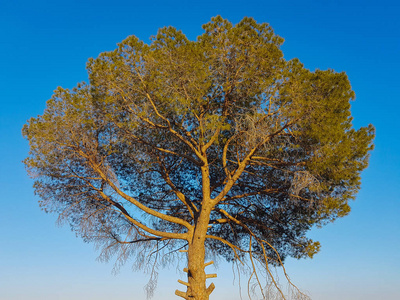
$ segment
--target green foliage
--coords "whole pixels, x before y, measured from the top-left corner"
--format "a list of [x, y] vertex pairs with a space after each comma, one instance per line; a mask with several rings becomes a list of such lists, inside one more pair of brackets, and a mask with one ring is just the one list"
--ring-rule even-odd
[[[204, 32], [196, 41], [189, 41], [182, 32], [170, 27], [160, 29], [149, 45], [132, 35], [119, 44], [116, 50], [104, 53], [88, 62], [89, 84], [81, 84], [71, 91], [57, 88], [43, 115], [30, 119], [22, 133], [30, 141], [31, 152], [25, 163], [36, 179], [35, 187], [44, 208], [58, 212], [85, 240], [97, 242], [107, 253], [134, 253], [125, 249], [149, 249], [151, 243], [161, 244], [169, 251], [186, 244], [185, 238], [168, 238], [161, 233], [185, 234], [188, 230], [185, 224], [196, 226], [202, 208], [212, 203], [208, 234], [222, 239], [207, 239], [206, 250], [230, 260], [239, 259], [247, 253], [249, 237], [254, 257], [277, 262], [287, 256], [312, 257], [320, 248], [320, 244], [305, 237], [307, 230], [346, 215], [350, 210], [348, 203], [360, 188], [360, 172], [366, 167], [374, 136], [373, 125], [355, 130], [351, 124], [350, 101], [355, 97], [346, 74], [333, 71], [309, 71], [296, 59], [286, 61], [280, 49], [283, 39], [275, 34], [268, 24], [259, 24], [249, 17], [234, 25], [218, 16], [203, 26]], [[263, 242], [269, 245], [263, 255]], [[207, 167], [208, 174], [200, 172]], [[146, 227], [157, 231], [149, 232]]]

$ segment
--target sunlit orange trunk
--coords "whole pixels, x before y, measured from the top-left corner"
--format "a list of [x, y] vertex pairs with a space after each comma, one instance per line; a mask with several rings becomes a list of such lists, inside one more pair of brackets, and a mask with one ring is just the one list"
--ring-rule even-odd
[[207, 290], [206, 285], [205, 260], [205, 239], [207, 232], [208, 224], [210, 216], [210, 208], [205, 207], [200, 213], [200, 215], [197, 221], [192, 240], [189, 242], [188, 249], [188, 281], [189, 285], [187, 289], [187, 295], [189, 299], [202, 300], [208, 300], [210, 294], [212, 290]]
[[188, 299], [199, 300], [208, 300], [209, 296], [213, 289], [213, 285], [207, 290], [206, 284], [205, 261], [205, 241], [212, 208], [210, 195], [209, 174], [208, 166], [202, 166], [202, 173], [203, 197], [201, 212], [200, 210], [196, 221], [192, 239], [189, 241], [188, 250], [188, 281], [189, 285], [187, 289], [187, 293]]
[[204, 244], [205, 238], [201, 237], [202, 233], [195, 233], [193, 239], [192, 243], [189, 244], [188, 251], [188, 281], [189, 285], [187, 289], [187, 294], [189, 299], [202, 300], [208, 300], [209, 296], [206, 291], [206, 277], [204, 264], [205, 254]]

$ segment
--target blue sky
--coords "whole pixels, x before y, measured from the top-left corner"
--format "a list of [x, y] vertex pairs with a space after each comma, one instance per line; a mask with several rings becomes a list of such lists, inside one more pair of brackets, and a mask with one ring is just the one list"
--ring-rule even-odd
[[[369, 167], [363, 174], [362, 188], [348, 216], [321, 229], [312, 230], [310, 236], [322, 242], [321, 252], [312, 260], [288, 260], [287, 269], [293, 281], [310, 294], [314, 300], [400, 299], [400, 198], [398, 190], [400, 186], [400, 128], [398, 116], [400, 109], [400, 3], [396, 1], [267, 1], [186, 1], [38, 1], [15, 0], [0, 2], [0, 188], [0, 300], [29, 299], [66, 299], [146, 299], [142, 287], [147, 279], [139, 272], [132, 272], [129, 263], [116, 276], [111, 273], [113, 263], [103, 264], [96, 261], [97, 253], [90, 244], [85, 244], [66, 227], [55, 226], [56, 217], [40, 211], [29, 179], [21, 162], [27, 154], [28, 146], [21, 136], [21, 128], [28, 118], [42, 113], [47, 100], [57, 86], [72, 88], [76, 83], [87, 79], [85, 64], [88, 58], [112, 49], [127, 36], [133, 34], [146, 41], [161, 27], [171, 25], [180, 29], [192, 40], [202, 33], [201, 25], [209, 21], [211, 17], [220, 14], [235, 24], [245, 16], [252, 16], [259, 22], [268, 22], [285, 41], [282, 48], [286, 58], [298, 57], [310, 70], [329, 68], [347, 73], [357, 96], [352, 105], [355, 128], [371, 123], [376, 126], [377, 136]], [[234, 283], [229, 266], [221, 263], [215, 283], [217, 287], [211, 298], [217, 300], [238, 299], [238, 282]], [[154, 299], [179, 299], [172, 294], [179, 285], [176, 280], [183, 277], [173, 269], [162, 272]]]

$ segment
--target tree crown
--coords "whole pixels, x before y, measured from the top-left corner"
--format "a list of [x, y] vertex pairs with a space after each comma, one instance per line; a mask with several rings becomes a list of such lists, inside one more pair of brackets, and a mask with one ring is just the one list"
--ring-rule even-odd
[[57, 88], [43, 115], [30, 119], [23, 129], [23, 133], [30, 143], [30, 154], [24, 163], [36, 179], [35, 188], [44, 209], [59, 213], [84, 240], [97, 242], [105, 257], [119, 252], [121, 259], [135, 253], [143, 261], [146, 251], [174, 251], [188, 244], [205, 208], [210, 209], [205, 247], [208, 252], [233, 260], [240, 260], [246, 255], [281, 264], [286, 256], [311, 257], [319, 250], [319, 243], [306, 238], [307, 231], [315, 225], [319, 226], [348, 214], [350, 210], [348, 203], [360, 187], [360, 172], [366, 168], [374, 134], [373, 125], [353, 129], [349, 103], [355, 96], [346, 74], [328, 70], [308, 71], [297, 59], [285, 60], [280, 49], [283, 39], [275, 34], [269, 25], [245, 18], [235, 26], [218, 16], [203, 26], [204, 33], [192, 42], [180, 31], [172, 27], [161, 28], [149, 45], [132, 36], [121, 42], [116, 50], [104, 53], [88, 62], [89, 84], [82, 83], [72, 90]]

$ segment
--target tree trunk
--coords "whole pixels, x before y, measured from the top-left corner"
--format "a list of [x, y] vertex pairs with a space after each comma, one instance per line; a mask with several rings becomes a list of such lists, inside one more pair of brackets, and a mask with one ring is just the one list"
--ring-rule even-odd
[[189, 285], [187, 289], [187, 295], [189, 299], [198, 300], [208, 300], [209, 296], [206, 291], [206, 278], [204, 262], [205, 257], [204, 240], [200, 235], [195, 233], [192, 242], [188, 248], [188, 281]]
[[189, 242], [187, 253], [188, 263], [188, 267], [184, 269], [186, 270], [188, 275], [188, 282], [178, 281], [181, 283], [187, 285], [187, 289], [186, 293], [178, 291], [176, 291], [176, 295], [180, 296], [186, 299], [195, 300], [209, 300], [209, 296], [215, 287], [213, 283], [207, 288], [206, 283], [207, 276], [205, 272], [205, 267], [209, 264], [205, 265], [205, 239], [207, 232], [211, 208], [203, 208], [197, 220], [192, 239]]
[[213, 283], [207, 288], [206, 283], [207, 276], [205, 272], [205, 243], [212, 206], [210, 194], [210, 186], [208, 165], [206, 164], [201, 168], [202, 172], [203, 198], [202, 206], [195, 223], [193, 235], [189, 241], [187, 250], [188, 266], [186, 270], [188, 274], [188, 281], [187, 283], [180, 281], [179, 282], [188, 286], [186, 293], [177, 290], [175, 294], [186, 299], [195, 300], [209, 300], [209, 296], [215, 287]]

